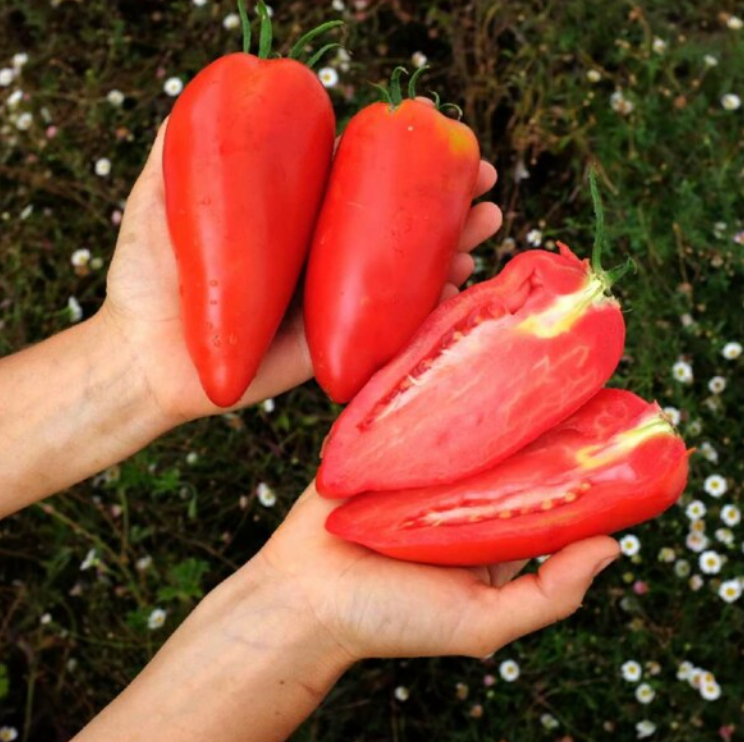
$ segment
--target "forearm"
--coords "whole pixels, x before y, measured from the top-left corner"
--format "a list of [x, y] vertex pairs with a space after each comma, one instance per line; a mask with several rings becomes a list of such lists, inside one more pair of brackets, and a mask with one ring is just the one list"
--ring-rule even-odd
[[96, 316], [89, 320], [26, 350], [0, 360], [0, 517], [4, 516], [86, 478], [127, 457], [167, 430], [169, 425], [149, 394], [146, 382], [136, 369], [125, 344], [117, 343]]
[[284, 740], [317, 706], [349, 664], [349, 658], [315, 620], [312, 611], [303, 610], [294, 596], [253, 561], [207, 597], [169, 640], [136, 680], [77, 737], [74, 742], [150, 742], [156, 738], [159, 742], [270, 742]]

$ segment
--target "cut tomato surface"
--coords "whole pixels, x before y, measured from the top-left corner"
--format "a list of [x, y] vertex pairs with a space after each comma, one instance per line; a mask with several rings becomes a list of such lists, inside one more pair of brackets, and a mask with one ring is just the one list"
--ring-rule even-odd
[[318, 491], [327, 497], [345, 497], [369, 490], [397, 489], [452, 482], [495, 465], [573, 413], [602, 387], [615, 370], [623, 351], [625, 326], [618, 302], [607, 294], [605, 279], [563, 245], [559, 255], [538, 249], [517, 255], [496, 278], [467, 289], [435, 310], [402, 352], [374, 376], [338, 418], [325, 444], [317, 481]]
[[480, 565], [550, 554], [577, 540], [626, 528], [658, 515], [676, 501], [687, 484], [688, 458], [685, 446], [659, 408], [624, 390], [602, 390], [577, 412], [501, 464], [452, 485], [366, 494], [353, 498], [329, 514], [326, 527], [333, 534], [402, 560], [448, 565]]

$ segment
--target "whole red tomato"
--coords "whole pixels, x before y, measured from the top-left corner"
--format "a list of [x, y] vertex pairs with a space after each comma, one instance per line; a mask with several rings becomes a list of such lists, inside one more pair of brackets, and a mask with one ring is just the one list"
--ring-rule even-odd
[[687, 481], [688, 459], [684, 444], [656, 404], [649, 404], [628, 391], [606, 389], [599, 392], [579, 411], [497, 466], [449, 485], [360, 495], [332, 512], [327, 521], [328, 531], [398, 559], [448, 565], [480, 565], [550, 554], [575, 541], [592, 536], [615, 532], [656, 516], [675, 503]]
[[470, 128], [441, 114], [433, 105], [412, 99], [371, 104], [351, 119], [341, 139], [313, 239], [305, 287], [305, 311], [306, 331], [316, 379], [333, 400], [344, 403], [353, 397], [372, 375], [403, 347], [439, 300], [473, 197], [480, 159], [478, 143]]
[[512, 259], [498, 276], [468, 289], [435, 309], [406, 347], [392, 362], [377, 372], [336, 421], [324, 446], [317, 482], [319, 492], [329, 497], [345, 497], [370, 490], [387, 490], [450, 483], [495, 465], [573, 413], [599, 391], [615, 370], [624, 349], [625, 325], [618, 301], [607, 294], [609, 276], [578, 258], [563, 244], [559, 255], [543, 250], [526, 251]]
[[218, 59], [200, 72], [181, 94], [172, 111], [165, 136], [163, 160], [168, 225], [179, 268], [182, 316], [187, 346], [206, 393], [214, 403], [225, 408], [237, 402], [253, 378], [287, 308], [305, 259], [330, 166], [335, 133], [335, 118], [328, 95], [311, 69], [293, 59], [267, 59], [270, 48], [265, 15], [260, 56], [237, 52]]

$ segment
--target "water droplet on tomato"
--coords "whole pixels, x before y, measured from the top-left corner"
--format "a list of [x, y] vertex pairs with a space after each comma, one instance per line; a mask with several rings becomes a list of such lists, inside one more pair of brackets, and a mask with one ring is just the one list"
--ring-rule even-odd
[[218, 304], [217, 300], [210, 300], [209, 303], [212, 306], [216, 306]]
[[212, 201], [211, 197], [208, 197], [208, 196], [201, 199], [200, 203], [205, 206], [210, 205]]
[[219, 286], [219, 282], [217, 280], [213, 279], [209, 281], [209, 286], [211, 287], [215, 287]]
[[235, 333], [230, 333], [228, 340], [230, 345], [234, 345], [233, 346], [237, 344], [237, 337]]
[[220, 335], [215, 335], [214, 337], [213, 335], [212, 342], [213, 346], [218, 347], [222, 346], [221, 345]]
[[207, 322], [206, 325], [207, 329], [210, 330], [214, 329], [214, 326], [212, 322]]

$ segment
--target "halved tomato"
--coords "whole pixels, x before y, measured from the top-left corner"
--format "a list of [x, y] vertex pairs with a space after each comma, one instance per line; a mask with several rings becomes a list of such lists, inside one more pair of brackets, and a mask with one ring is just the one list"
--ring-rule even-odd
[[577, 540], [622, 529], [654, 517], [673, 504], [685, 488], [689, 462], [684, 443], [656, 404], [649, 404], [628, 391], [602, 390], [576, 413], [501, 464], [451, 485], [359, 495], [332, 512], [325, 526], [332, 533], [398, 559], [444, 565], [478, 565], [533, 557], [554, 552]]
[[318, 492], [329, 497], [345, 497], [366, 491], [424, 486], [455, 481], [495, 465], [573, 413], [603, 386], [615, 369], [623, 352], [625, 327], [618, 302], [608, 294], [607, 276], [576, 257], [565, 245], [558, 254], [538, 249], [517, 255], [497, 277], [468, 289], [436, 309], [401, 353], [370, 380], [337, 420], [326, 442], [317, 481]]

